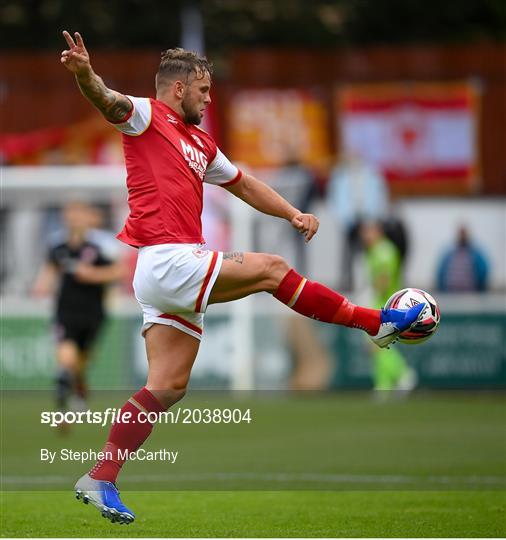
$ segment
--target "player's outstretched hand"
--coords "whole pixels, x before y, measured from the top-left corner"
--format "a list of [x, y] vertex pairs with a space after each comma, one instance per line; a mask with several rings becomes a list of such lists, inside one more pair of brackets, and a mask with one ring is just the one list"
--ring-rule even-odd
[[91, 70], [90, 60], [89, 55], [86, 49], [81, 35], [77, 32], [74, 33], [75, 41], [68, 31], [63, 31], [63, 35], [70, 49], [62, 51], [61, 58], [61, 63], [70, 71], [78, 75], [83, 74]]
[[305, 214], [301, 213], [294, 216], [291, 221], [292, 226], [296, 229], [302, 234], [303, 234], [306, 242], [309, 242], [316, 233], [319, 227], [319, 221], [314, 215], [310, 214]]

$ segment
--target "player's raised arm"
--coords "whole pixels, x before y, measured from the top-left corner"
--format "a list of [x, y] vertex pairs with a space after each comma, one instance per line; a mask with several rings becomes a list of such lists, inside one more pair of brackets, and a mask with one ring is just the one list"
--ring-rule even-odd
[[319, 226], [319, 221], [314, 215], [302, 213], [268, 185], [249, 174], [243, 174], [241, 180], [226, 188], [231, 193], [238, 197], [251, 206], [263, 213], [285, 219], [290, 222], [292, 226], [302, 234], [307, 242], [316, 234]]
[[61, 63], [70, 71], [75, 74], [76, 80], [82, 93], [102, 114], [109, 122], [118, 123], [124, 120], [133, 108], [131, 101], [124, 95], [116, 91], [107, 88], [102, 79], [92, 69], [89, 56], [81, 36], [78, 32], [75, 32], [74, 39], [67, 31], [63, 31], [63, 35], [68, 45], [69, 49], [63, 50], [61, 56]]

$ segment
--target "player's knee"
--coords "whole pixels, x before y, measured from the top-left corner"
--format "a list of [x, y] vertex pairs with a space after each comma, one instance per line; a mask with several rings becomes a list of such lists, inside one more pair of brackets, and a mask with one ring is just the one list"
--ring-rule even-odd
[[59, 366], [73, 371], [77, 371], [79, 367], [79, 352], [76, 346], [73, 342], [68, 341], [64, 341], [58, 345], [57, 350], [57, 359]]
[[284, 258], [278, 255], [270, 255], [265, 255], [266, 260], [265, 262], [266, 266], [265, 277], [265, 290], [272, 293], [276, 291], [281, 281], [290, 269], [289, 265]]

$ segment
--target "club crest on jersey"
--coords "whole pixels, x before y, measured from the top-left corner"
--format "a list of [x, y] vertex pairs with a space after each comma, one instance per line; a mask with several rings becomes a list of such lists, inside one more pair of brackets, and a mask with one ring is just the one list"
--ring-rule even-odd
[[209, 251], [208, 250], [196, 249], [191, 252], [198, 258], [203, 258], [208, 255]]
[[208, 160], [205, 154], [190, 144], [189, 144], [181, 139], [180, 140], [183, 155], [189, 166], [199, 177], [202, 181], [205, 175], [208, 163]]
[[86, 246], [82, 251], [80, 256], [80, 260], [86, 263], [90, 263], [94, 262], [97, 258], [98, 254], [95, 248], [91, 246]]

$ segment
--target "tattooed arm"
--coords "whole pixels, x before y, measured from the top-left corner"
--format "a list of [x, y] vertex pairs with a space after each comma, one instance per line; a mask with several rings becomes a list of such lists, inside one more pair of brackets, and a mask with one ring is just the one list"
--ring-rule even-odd
[[239, 264], [243, 264], [244, 260], [244, 254], [243, 252], [239, 252], [235, 251], [237, 252], [225, 252], [223, 255], [223, 260], [231, 260]]
[[290, 222], [292, 226], [302, 234], [307, 242], [310, 241], [319, 228], [319, 221], [314, 215], [302, 213], [268, 185], [249, 174], [243, 174], [240, 181], [226, 188], [231, 193], [262, 213], [285, 219]]
[[89, 75], [85, 76], [76, 74], [76, 79], [82, 93], [102, 114], [109, 122], [118, 123], [125, 119], [133, 107], [132, 103], [127, 97], [120, 93], [106, 87], [102, 79], [92, 71]]
[[76, 80], [82, 93], [102, 114], [109, 121], [115, 123], [121, 122], [128, 114], [132, 109], [133, 105], [127, 97], [120, 93], [106, 87], [103, 81], [93, 70], [90, 63], [90, 59], [82, 38], [78, 32], [74, 33], [75, 41], [66, 30], [63, 34], [70, 50], [63, 50], [61, 57], [61, 63], [70, 71], [75, 74]]

